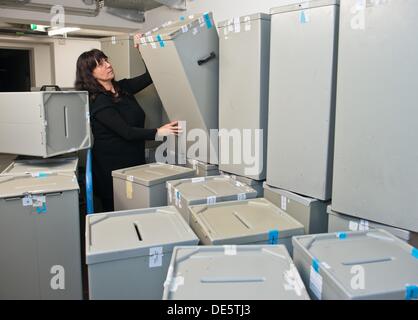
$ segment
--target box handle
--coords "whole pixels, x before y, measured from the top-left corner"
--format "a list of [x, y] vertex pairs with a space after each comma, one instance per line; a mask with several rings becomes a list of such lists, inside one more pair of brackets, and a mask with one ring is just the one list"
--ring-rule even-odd
[[215, 52], [211, 52], [209, 56], [203, 59], [197, 61], [198, 65], [200, 66], [216, 58], [216, 56]]

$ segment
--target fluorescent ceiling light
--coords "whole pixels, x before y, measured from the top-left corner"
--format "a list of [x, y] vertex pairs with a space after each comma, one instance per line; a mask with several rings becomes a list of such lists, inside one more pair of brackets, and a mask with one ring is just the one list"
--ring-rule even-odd
[[61, 35], [80, 30], [80, 28], [74, 27], [64, 27], [62, 28], [53, 28], [48, 30], [48, 35], [50, 36]]

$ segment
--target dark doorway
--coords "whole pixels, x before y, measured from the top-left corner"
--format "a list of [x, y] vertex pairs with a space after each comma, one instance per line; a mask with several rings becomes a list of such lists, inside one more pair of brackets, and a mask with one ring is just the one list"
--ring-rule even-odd
[[0, 92], [17, 92], [30, 91], [31, 89], [30, 55], [30, 50], [6, 49], [0, 49]]

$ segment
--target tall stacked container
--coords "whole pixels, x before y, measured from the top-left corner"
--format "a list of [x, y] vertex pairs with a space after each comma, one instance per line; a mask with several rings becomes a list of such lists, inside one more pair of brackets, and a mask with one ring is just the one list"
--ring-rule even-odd
[[339, 0], [316, 0], [297, 4], [271, 9], [271, 36], [269, 114], [268, 162], [267, 183], [272, 186], [321, 200], [331, 200], [335, 105], [337, 60]]
[[[219, 115], [220, 139], [219, 143], [220, 157], [220, 170], [236, 175], [256, 180], [265, 180], [266, 174], [268, 106], [270, 39], [270, 15], [262, 13], [258, 13], [221, 22], [218, 25], [220, 38], [219, 87]], [[236, 156], [242, 161], [237, 162]]]
[[[180, 157], [194, 159], [207, 163], [217, 164], [217, 135], [210, 136], [210, 129], [218, 129], [218, 70], [219, 40], [212, 16], [212, 12], [188, 17], [183, 20], [168, 23], [147, 33], [143, 37], [137, 36], [136, 42], [147, 67], [153, 79], [156, 88], [170, 120], [186, 122], [182, 127], [188, 130], [178, 138]], [[196, 142], [196, 137], [199, 137], [199, 150], [195, 150], [193, 146]], [[189, 132], [193, 129], [198, 129], [198, 132]]]
[[417, 14], [418, 2], [411, 0], [370, 2], [349, 0], [341, 3], [341, 14], [336, 122], [334, 182], [332, 210], [345, 214], [416, 232], [418, 231], [418, 183], [418, 150], [410, 143], [418, 139], [418, 121], [416, 103], [418, 96], [416, 85], [418, 81], [418, 65], [412, 62], [418, 54], [418, 39], [411, 30], [416, 30], [418, 26]]

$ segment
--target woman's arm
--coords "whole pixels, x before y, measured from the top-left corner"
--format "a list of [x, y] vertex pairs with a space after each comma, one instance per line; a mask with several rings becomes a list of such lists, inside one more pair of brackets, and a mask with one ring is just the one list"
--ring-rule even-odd
[[147, 129], [129, 126], [126, 122], [121, 116], [117, 110], [112, 107], [108, 107], [106, 108], [102, 108], [101, 110], [94, 114], [94, 117], [98, 122], [124, 139], [128, 141], [150, 140], [154, 140], [158, 129]]
[[146, 73], [137, 77], [130, 79], [124, 79], [120, 81], [119, 82], [120, 87], [129, 93], [134, 95], [141, 91], [153, 83], [152, 79], [148, 71], [148, 69], [146, 69]]

